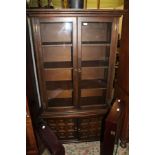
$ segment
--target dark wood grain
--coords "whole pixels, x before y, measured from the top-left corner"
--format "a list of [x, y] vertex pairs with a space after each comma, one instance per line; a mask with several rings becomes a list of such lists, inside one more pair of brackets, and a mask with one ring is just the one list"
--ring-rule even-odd
[[121, 121], [122, 116], [123, 108], [118, 100], [116, 100], [112, 106], [108, 115], [106, 118], [104, 125], [104, 130], [101, 131], [104, 131], [104, 135], [102, 140], [101, 141], [101, 155], [113, 155], [114, 147], [116, 140], [117, 133], [119, 129], [120, 119]]
[[121, 10], [117, 9], [119, 10], [103, 9], [84, 9], [86, 10], [80, 9], [45, 9], [41, 8], [43, 9], [33, 8], [35, 9], [27, 9], [27, 15], [29, 16], [33, 16], [37, 17], [38, 16], [45, 17], [56, 16], [54, 15], [62, 17], [62, 14], [65, 18], [66, 17], [84, 16], [84, 17], [89, 15], [90, 16], [98, 17], [100, 16], [105, 18], [114, 17], [119, 17], [124, 14], [125, 14], [126, 11], [125, 10]]
[[[112, 98], [113, 80], [115, 56], [116, 52], [118, 18], [122, 15], [123, 11], [105, 10], [71, 10], [34, 9], [27, 9], [27, 15], [31, 20], [32, 32], [35, 51], [35, 55], [41, 100], [43, 107], [43, 112], [40, 117], [45, 118], [58, 137], [62, 140], [66, 141], [69, 140], [86, 141], [99, 140], [100, 138], [101, 124], [101, 119], [103, 119], [109, 108], [109, 105]], [[86, 126], [83, 121], [87, 120]], [[87, 23], [85, 27], [83, 23]], [[103, 115], [100, 118], [99, 115]]]
[[[122, 28], [122, 36], [120, 44], [120, 54], [119, 58], [120, 62], [119, 61], [118, 76], [118, 80], [117, 93], [116, 93], [117, 95], [120, 99], [124, 105], [123, 117], [122, 122], [122, 127], [120, 133], [121, 145], [122, 147], [126, 147], [126, 145], [129, 141], [129, 14], [128, 12], [124, 15], [123, 19]], [[127, 0], [124, 1], [125, 5], [125, 9], [129, 10], [129, 1]]]
[[40, 28], [39, 19], [35, 18], [31, 18], [30, 21], [32, 26], [29, 28], [32, 29], [33, 43], [35, 55], [36, 65], [38, 78], [39, 84], [40, 96], [42, 105], [45, 110], [47, 107], [47, 103], [46, 90], [43, 80], [44, 82], [44, 76], [39, 76], [43, 74], [43, 61], [42, 52], [41, 43]]
[[39, 107], [38, 101], [38, 97], [36, 85], [34, 69], [32, 54], [31, 48], [30, 33], [30, 28], [28, 24], [28, 20], [26, 20], [26, 94], [29, 105], [31, 116], [32, 116], [32, 120], [37, 116], [40, 110]]
[[112, 96], [113, 82], [114, 78], [115, 64], [116, 54], [118, 34], [118, 18], [114, 18], [113, 21], [112, 27], [111, 40], [110, 54], [109, 61], [108, 79], [107, 82], [107, 90], [108, 88], [106, 99], [107, 103], [110, 104], [112, 100]]
[[52, 130], [58, 137], [61, 140], [73, 139], [77, 139], [77, 119], [75, 118], [65, 118], [67, 119], [61, 118], [57, 118], [53, 119], [44, 119], [46, 120], [48, 125]]
[[82, 118], [78, 119], [78, 136], [80, 140], [86, 140], [84, 139], [91, 140], [100, 140], [101, 130], [101, 126], [103, 118], [103, 116], [98, 116], [94, 117], [86, 118], [88, 117], [84, 118]]

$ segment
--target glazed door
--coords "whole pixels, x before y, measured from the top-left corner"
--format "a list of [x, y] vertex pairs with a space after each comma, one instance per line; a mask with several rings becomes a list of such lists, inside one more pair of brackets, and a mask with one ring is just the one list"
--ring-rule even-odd
[[112, 83], [114, 71], [115, 56], [116, 42], [117, 37], [114, 36], [118, 33], [115, 29], [116, 23], [117, 23], [115, 19], [113, 18], [107, 17], [109, 18], [103, 17], [105, 18], [99, 17], [80, 17], [82, 18], [78, 18], [78, 49], [79, 53], [78, 54], [79, 88], [79, 103], [81, 108], [88, 108], [90, 107], [99, 108], [104, 106], [110, 101], [112, 93]]
[[76, 37], [76, 18], [66, 17], [52, 17], [48, 18], [42, 17], [44, 18], [32, 18], [33, 30], [34, 39], [35, 43], [35, 50], [37, 65], [40, 90], [42, 102], [45, 109], [48, 110], [60, 111], [66, 109], [71, 109], [75, 108], [77, 103], [76, 100], [76, 92], [77, 90], [76, 85], [77, 79], [76, 81], [77, 60]]

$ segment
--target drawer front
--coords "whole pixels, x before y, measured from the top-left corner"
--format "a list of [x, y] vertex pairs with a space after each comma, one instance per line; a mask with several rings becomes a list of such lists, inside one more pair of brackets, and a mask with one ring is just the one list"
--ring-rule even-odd
[[93, 117], [83, 118], [78, 119], [78, 134], [79, 140], [87, 140], [85, 141], [89, 140], [87, 141], [91, 140], [89, 141], [94, 140], [100, 140], [101, 133], [101, 129], [103, 116], [97, 116]]
[[53, 119], [48, 119], [46, 120], [48, 125], [55, 134], [57, 135], [58, 139], [63, 140], [76, 139], [77, 137], [77, 125], [76, 121], [77, 123], [76, 119], [70, 118], [54, 118], [56, 119], [51, 118]]

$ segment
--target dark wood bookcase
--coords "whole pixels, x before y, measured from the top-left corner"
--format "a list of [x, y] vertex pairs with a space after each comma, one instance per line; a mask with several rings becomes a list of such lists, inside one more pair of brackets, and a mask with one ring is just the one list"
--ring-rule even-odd
[[99, 140], [101, 135], [102, 123], [112, 101], [113, 95], [113, 82], [114, 78], [115, 64], [118, 34], [118, 24], [119, 18], [122, 14], [122, 10], [74, 10], [68, 9], [64, 10], [40, 9], [27, 9], [27, 17], [32, 34], [32, 42], [34, 49], [36, 67], [40, 93], [41, 102], [43, 109], [41, 115], [47, 122], [47, 123], [56, 134], [60, 140], [66, 141], [88, 141]]

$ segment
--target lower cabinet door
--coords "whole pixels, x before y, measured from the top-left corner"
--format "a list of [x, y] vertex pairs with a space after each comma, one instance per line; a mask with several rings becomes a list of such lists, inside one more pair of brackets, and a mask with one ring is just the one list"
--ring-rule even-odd
[[88, 116], [90, 117], [72, 118], [46, 118], [46, 121], [48, 125], [54, 133], [55, 133], [59, 140], [66, 141], [74, 140], [77, 141], [93, 141], [100, 140], [101, 136], [101, 131], [103, 116]]
[[77, 119], [73, 118], [48, 118], [50, 119], [46, 119], [48, 125], [54, 133], [55, 133], [59, 140], [73, 140], [77, 139]]
[[87, 141], [91, 141], [100, 140], [101, 135], [101, 131], [102, 123], [103, 116], [92, 116], [94, 117], [79, 118], [78, 121], [78, 139], [80, 140]]

